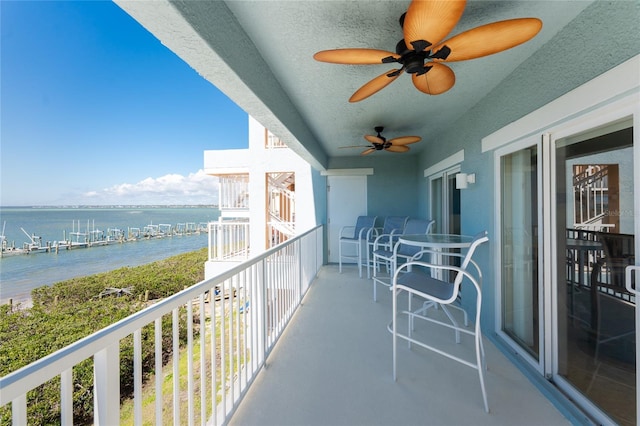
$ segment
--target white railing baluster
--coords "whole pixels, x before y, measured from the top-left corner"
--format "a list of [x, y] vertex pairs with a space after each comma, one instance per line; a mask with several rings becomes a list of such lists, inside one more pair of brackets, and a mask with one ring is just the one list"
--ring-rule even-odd
[[236, 365], [238, 388], [238, 394], [241, 394], [244, 388], [243, 379], [244, 349], [243, 350], [242, 340], [244, 336], [244, 331], [247, 330], [243, 327], [244, 315], [242, 312], [241, 304], [243, 283], [242, 276], [243, 278], [244, 270], [236, 276], [237, 284], [237, 291], [235, 300], [236, 308], [236, 345], [237, 361]]
[[154, 320], [154, 344], [155, 354], [154, 352], [155, 362], [155, 424], [160, 425], [162, 424], [163, 414], [163, 392], [162, 388], [163, 382], [162, 348], [162, 347], [162, 316]]
[[273, 294], [273, 307], [271, 315], [271, 325], [269, 328], [269, 338], [270, 336], [269, 344], [270, 348], [275, 342], [274, 337], [277, 333], [278, 327], [279, 310], [278, 309], [280, 305], [280, 296], [278, 293], [278, 286], [277, 282], [275, 278], [277, 273], [278, 261], [275, 254], [270, 258], [269, 267], [269, 280], [267, 283]]
[[118, 424], [120, 420], [120, 381], [119, 342], [116, 342], [95, 353], [94, 358], [94, 424], [101, 426], [106, 426]]
[[22, 426], [27, 424], [27, 403], [26, 394], [22, 394], [16, 398], [12, 401], [12, 426]]
[[180, 394], [179, 371], [179, 308], [174, 308], [172, 312], [172, 347], [173, 369], [173, 418], [174, 426], [180, 426]]
[[247, 290], [248, 284], [247, 277], [248, 271], [246, 270], [242, 272], [243, 281], [242, 284], [242, 296], [241, 300], [242, 312], [242, 329], [244, 330], [243, 337], [243, 345], [242, 343], [243, 350], [242, 354], [244, 359], [243, 363], [246, 367], [244, 369], [244, 376], [243, 389], [245, 389], [248, 384], [249, 380], [249, 368], [250, 364], [247, 362], [246, 358], [248, 350], [248, 335], [251, 331], [247, 319], [249, 314], [248, 310], [247, 301]]
[[280, 330], [282, 330], [283, 325], [288, 318], [289, 310], [289, 272], [290, 268], [288, 264], [288, 257], [291, 246], [291, 244], [284, 249], [279, 264], [279, 268], [278, 281], [281, 283], [282, 305], [281, 315], [279, 319], [280, 326]]
[[212, 418], [215, 424], [217, 424], [218, 418], [217, 388], [218, 384], [217, 373], [217, 346], [216, 331], [217, 315], [215, 295], [215, 287], [211, 287], [209, 291], [210, 315], [211, 319], [210, 324], [210, 333], [211, 351], [210, 356], [211, 370], [210, 374], [212, 402]]
[[209, 222], [207, 226], [207, 230], [208, 234], [207, 236], [208, 242], [208, 260], [211, 261], [215, 260], [217, 257], [217, 253], [216, 255], [217, 248], [214, 241], [217, 241], [217, 226], [214, 222]]
[[295, 258], [297, 262], [297, 275], [296, 279], [298, 284], [296, 289], [297, 293], [296, 300], [301, 300], [303, 280], [305, 267], [305, 256], [304, 258], [305, 251], [301, 241], [297, 241], [295, 244], [297, 248], [297, 255]]
[[72, 369], [67, 369], [61, 373], [61, 425], [73, 425], [73, 373]]
[[223, 259], [225, 255], [224, 251], [225, 243], [226, 242], [224, 238], [225, 236], [223, 232], [223, 225], [221, 221], [216, 227], [217, 233], [216, 250], [217, 256], [216, 254], [216, 259], [219, 260]]
[[235, 310], [236, 326], [236, 340], [235, 345], [236, 363], [236, 367], [237, 377], [236, 382], [238, 387], [236, 395], [236, 398], [234, 398], [234, 403], [242, 390], [241, 382], [241, 378], [242, 372], [241, 365], [242, 361], [241, 334], [240, 328], [241, 324], [240, 301], [240, 276], [242, 272], [233, 278], [235, 279], [234, 296], [235, 296], [234, 301], [236, 306]]
[[205, 299], [205, 295], [203, 292], [199, 298], [199, 309], [200, 325], [199, 329], [200, 345], [200, 421], [201, 425], [205, 425], [207, 420], [206, 411], [207, 406], [206, 403], [207, 390], [206, 385], [206, 341], [205, 339], [206, 335]]
[[194, 382], [193, 349], [193, 311], [192, 300], [189, 300], [186, 305], [187, 313], [187, 407], [188, 423], [190, 426], [194, 424], [194, 387], [193, 380]]
[[283, 283], [277, 279], [278, 275], [278, 271], [280, 262], [279, 256], [280, 252], [272, 256], [272, 262], [270, 266], [270, 274], [269, 285], [274, 291], [275, 306], [274, 311], [273, 325], [272, 330], [273, 329], [271, 346], [275, 345], [275, 337], [278, 334], [281, 314], [281, 300], [280, 285]]
[[228, 280], [229, 292], [229, 296], [227, 300], [228, 318], [229, 323], [228, 328], [228, 333], [227, 356], [229, 368], [227, 381], [229, 389], [228, 401], [229, 405], [227, 413], [231, 410], [235, 401], [235, 392], [234, 367], [235, 360], [234, 356], [235, 326], [233, 304], [233, 296], [235, 275]]
[[267, 314], [268, 297], [265, 284], [265, 261], [263, 258], [257, 265], [257, 278], [256, 289], [260, 292], [258, 296], [259, 304], [257, 302], [254, 306], [260, 311], [256, 313], [257, 325], [256, 323], [256, 329], [260, 332], [259, 341], [259, 345], [258, 352], [262, 358], [260, 359], [260, 363], [266, 362], [267, 354], [266, 336], [268, 327]]
[[287, 284], [285, 271], [286, 271], [285, 264], [286, 266], [286, 255], [287, 249], [291, 246], [287, 246], [280, 254], [278, 257], [277, 269], [277, 273], [275, 277], [276, 282], [279, 287], [280, 299], [279, 307], [280, 311], [278, 317], [278, 335], [282, 329], [283, 320], [286, 318], [286, 284]]
[[267, 304], [265, 308], [266, 310], [267, 320], [265, 324], [266, 336], [266, 352], [270, 351], [271, 345], [271, 338], [275, 315], [275, 295], [274, 290], [271, 286], [272, 260], [271, 256], [265, 259], [264, 267], [265, 271], [264, 276], [264, 285], [266, 293], [266, 298]]
[[228, 280], [226, 280], [220, 283], [220, 326], [221, 330], [220, 337], [221, 375], [220, 373], [221, 399], [222, 397], [221, 403], [222, 415], [225, 419], [227, 412], [226, 400], [227, 392], [226, 386], [227, 382], [226, 373], [226, 349], [227, 335], [226, 328], [227, 323], [226, 318], [227, 313], [226, 310], [226, 301], [225, 297], [226, 291], [226, 284]]
[[256, 303], [257, 300], [260, 300], [257, 290], [258, 279], [257, 268], [254, 264], [250, 269], [251, 276], [250, 281], [249, 301], [250, 305], [249, 314], [250, 312], [250, 321], [249, 325], [250, 329], [250, 341], [251, 349], [250, 349], [252, 365], [252, 377], [257, 369], [257, 365], [259, 361], [258, 357], [254, 355], [260, 351], [258, 343], [258, 313], [260, 310]]
[[134, 402], [134, 425], [142, 425], [142, 359], [141, 336], [141, 329], [139, 329], [134, 332]]

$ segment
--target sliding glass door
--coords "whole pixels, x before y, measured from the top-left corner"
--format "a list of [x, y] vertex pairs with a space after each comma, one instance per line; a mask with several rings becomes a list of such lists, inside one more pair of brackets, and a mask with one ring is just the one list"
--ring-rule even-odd
[[540, 292], [538, 268], [538, 216], [539, 178], [538, 145], [533, 145], [502, 156], [500, 162], [501, 184], [500, 188], [501, 236], [501, 317], [502, 331], [531, 357], [536, 364], [540, 364], [541, 318]]
[[629, 118], [592, 128], [586, 122], [584, 130], [565, 136], [550, 133], [524, 141], [496, 152], [497, 200], [499, 247], [498, 266], [500, 291], [499, 333], [514, 350], [594, 418], [600, 424], [637, 425], [637, 325], [640, 321], [636, 306], [636, 291], [640, 268], [636, 253], [640, 244], [637, 238], [640, 149], [634, 144], [633, 121]]
[[460, 170], [459, 166], [442, 172], [430, 177], [430, 191], [431, 197], [430, 201], [431, 209], [431, 218], [435, 220], [435, 224], [432, 233], [460, 234], [461, 229], [460, 222], [460, 190], [456, 188], [456, 175]]
[[631, 122], [624, 122], [553, 141], [555, 160], [555, 185], [556, 199], [555, 220], [556, 258], [557, 360], [554, 373], [557, 381], [572, 395], [585, 404], [592, 404], [606, 416], [599, 420], [605, 423], [610, 419], [621, 425], [636, 425], [636, 296], [627, 287], [626, 266], [636, 265], [636, 231], [635, 196], [638, 183], [634, 179], [634, 150]]

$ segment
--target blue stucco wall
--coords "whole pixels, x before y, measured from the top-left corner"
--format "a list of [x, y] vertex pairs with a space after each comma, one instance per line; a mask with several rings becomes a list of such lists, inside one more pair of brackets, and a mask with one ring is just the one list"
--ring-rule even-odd
[[367, 177], [368, 214], [378, 216], [381, 227], [385, 216], [405, 216], [427, 218], [419, 213], [417, 194], [419, 183], [418, 156], [411, 156], [400, 153], [382, 152], [376, 152], [364, 157], [339, 157], [330, 159], [330, 168], [334, 169], [351, 168], [373, 168], [374, 174]]

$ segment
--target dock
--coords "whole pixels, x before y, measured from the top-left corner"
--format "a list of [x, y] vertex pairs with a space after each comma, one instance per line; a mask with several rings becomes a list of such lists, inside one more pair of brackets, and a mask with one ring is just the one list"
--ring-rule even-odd
[[166, 223], [146, 225], [142, 228], [138, 227], [130, 227], [125, 231], [119, 228], [109, 228], [105, 231], [96, 228], [94, 223], [90, 230], [89, 221], [85, 230], [81, 232], [80, 221], [74, 221], [68, 239], [67, 232], [63, 231], [63, 240], [42, 242], [42, 237], [35, 234], [27, 232], [24, 228], [20, 228], [29, 240], [17, 247], [15, 241], [11, 242], [7, 241], [4, 234], [4, 225], [0, 239], [1, 250], [0, 258], [21, 255], [41, 253], [57, 253], [68, 250], [95, 247], [134, 242], [144, 239], [154, 239], [169, 238], [175, 236], [199, 235], [208, 232], [208, 223], [200, 222], [197, 226], [195, 222], [179, 223], [175, 225]]

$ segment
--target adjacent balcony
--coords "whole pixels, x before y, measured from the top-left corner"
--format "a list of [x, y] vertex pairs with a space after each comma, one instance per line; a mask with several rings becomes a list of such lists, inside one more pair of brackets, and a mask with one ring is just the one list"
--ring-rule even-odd
[[[31, 397], [27, 392], [52, 378], [60, 381], [61, 424], [73, 424], [74, 365], [93, 357], [94, 369], [94, 423], [99, 424], [118, 424], [120, 419], [119, 342], [134, 335], [134, 424], [144, 423], [269, 425], [296, 424], [340, 425], [414, 424], [506, 424], [557, 425], [570, 423], [551, 403], [486, 337], [485, 342], [488, 370], [485, 376], [490, 412], [485, 414], [477, 372], [432, 352], [400, 344], [397, 382], [392, 379], [392, 339], [387, 327], [391, 319], [391, 292], [378, 290], [378, 302], [372, 302], [372, 281], [358, 278], [356, 266], [346, 266], [342, 275], [335, 264], [322, 266], [323, 228], [318, 227], [243, 263], [213, 279], [206, 280], [8, 376], [0, 378], [0, 405], [11, 403], [13, 424], [26, 424]], [[156, 352], [156, 371], [162, 370], [162, 318], [171, 318], [173, 357], [164, 368], [164, 378], [142, 385], [141, 340], [153, 339]], [[473, 357], [471, 339], [456, 344], [451, 330], [417, 323], [415, 333], [464, 357]], [[180, 351], [179, 343], [186, 332], [186, 350]], [[187, 361], [186, 374], [179, 368], [183, 357]], [[161, 383], [169, 381], [173, 384], [164, 392]], [[151, 389], [152, 398], [142, 392]]]

